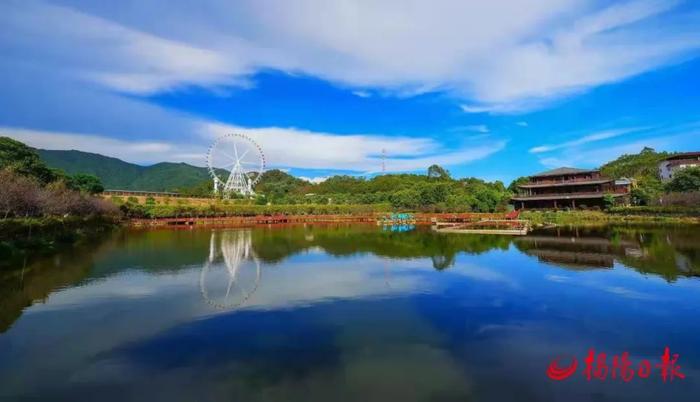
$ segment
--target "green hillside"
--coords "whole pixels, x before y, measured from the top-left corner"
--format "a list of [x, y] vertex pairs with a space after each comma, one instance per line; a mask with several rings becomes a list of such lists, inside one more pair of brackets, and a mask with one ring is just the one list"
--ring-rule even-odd
[[637, 187], [632, 192], [632, 197], [635, 204], [647, 205], [653, 200], [657, 198], [663, 191], [663, 186], [658, 176], [658, 163], [672, 154], [665, 152], [657, 152], [651, 148], [645, 147], [639, 154], [625, 154], [601, 166], [601, 171], [605, 176], [616, 178], [625, 177], [637, 179]]
[[83, 173], [95, 175], [100, 178], [106, 188], [127, 189], [137, 189], [131, 184], [148, 168], [123, 161], [122, 160], [97, 154], [73, 150], [46, 150], [36, 149], [41, 158], [48, 166], [62, 170], [69, 174]]
[[658, 166], [661, 161], [671, 155], [666, 152], [657, 152], [651, 148], [645, 147], [639, 154], [625, 154], [601, 166], [601, 172], [607, 176], [616, 178], [625, 177], [640, 179], [645, 177], [650, 178], [657, 178], [658, 174]]
[[107, 189], [147, 190], [152, 191], [173, 191], [184, 188], [193, 187], [209, 179], [207, 169], [182, 163], [160, 163], [149, 166], [143, 166], [126, 162], [118, 159], [97, 154], [73, 150], [68, 151], [56, 150], [36, 150], [48, 166], [60, 169], [70, 174], [83, 173], [92, 174], [100, 178]]
[[177, 190], [192, 187], [197, 185], [204, 181], [209, 181], [210, 177], [207, 169], [197, 167], [184, 163], [174, 163], [162, 162], [145, 168], [144, 172], [131, 183], [131, 188], [138, 189], [145, 189], [154, 191]]

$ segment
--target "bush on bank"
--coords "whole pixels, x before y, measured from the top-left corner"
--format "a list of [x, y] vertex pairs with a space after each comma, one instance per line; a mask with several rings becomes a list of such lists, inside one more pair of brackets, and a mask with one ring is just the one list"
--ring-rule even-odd
[[110, 217], [114, 219], [118, 218], [119, 212], [113, 204], [87, 193], [70, 189], [63, 181], [59, 181], [43, 184], [33, 177], [25, 176], [6, 168], [0, 170], [0, 183], [2, 187], [0, 194], [0, 220], [11, 218], [32, 218], [58, 216], [64, 217], [77, 216], [85, 218], [95, 216]]

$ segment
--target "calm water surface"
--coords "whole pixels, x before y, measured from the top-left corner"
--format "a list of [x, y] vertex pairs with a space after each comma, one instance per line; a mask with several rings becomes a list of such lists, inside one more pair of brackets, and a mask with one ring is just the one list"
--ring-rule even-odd
[[[610, 401], [697, 401], [700, 396], [700, 228], [636, 228], [614, 227], [541, 231], [519, 238], [431, 233], [428, 229], [390, 232], [371, 226], [299, 226], [278, 228], [127, 231], [44, 260], [0, 272], [0, 400], [95, 401], [157, 400], [168, 401], [535, 401], [583, 400]], [[613, 355], [627, 351], [634, 366], [645, 358], [656, 364], [668, 344], [687, 378], [664, 384], [656, 367], [648, 379], [587, 381], [583, 375], [585, 354], [591, 348]], [[555, 356], [578, 357], [579, 371], [563, 382], [548, 379], [546, 368]]]

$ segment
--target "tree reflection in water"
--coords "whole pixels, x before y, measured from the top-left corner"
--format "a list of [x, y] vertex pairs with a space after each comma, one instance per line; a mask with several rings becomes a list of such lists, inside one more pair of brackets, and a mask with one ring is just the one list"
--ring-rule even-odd
[[151, 273], [182, 271], [202, 264], [200, 285], [207, 300], [220, 307], [235, 308], [250, 299], [260, 283], [260, 263], [274, 264], [296, 254], [316, 249], [337, 257], [368, 253], [384, 258], [386, 281], [390, 281], [391, 260], [402, 259], [430, 258], [433, 268], [440, 270], [448, 269], [456, 263], [456, 256], [462, 253], [475, 255], [495, 250], [525, 253], [553, 268], [579, 270], [608, 269], [620, 264], [644, 274], [658, 275], [670, 283], [684, 277], [700, 277], [700, 226], [605, 226], [590, 228], [564, 228], [534, 231], [530, 235], [519, 237], [461, 234], [437, 234], [422, 226], [408, 232], [383, 231], [372, 225], [309, 225], [227, 230], [164, 230], [126, 231], [112, 237], [67, 250], [49, 258], [41, 258], [16, 267], [9, 267], [0, 271], [0, 334], [9, 329], [25, 308], [44, 299], [56, 289], [73, 286], [84, 281], [114, 276], [125, 270], [136, 269]]
[[212, 231], [210, 235], [209, 255], [201, 270], [199, 284], [202, 297], [209, 304], [217, 308], [230, 309], [242, 306], [249, 300], [258, 288], [260, 281], [261, 272], [260, 263], [251, 246], [251, 230], [234, 230], [232, 231]]
[[583, 270], [612, 268], [616, 262], [644, 273], [659, 275], [668, 281], [673, 281], [680, 277], [700, 276], [700, 228], [693, 226], [676, 227], [662, 226], [612, 226], [545, 229], [537, 230], [526, 236], [515, 237], [494, 235], [448, 234], [435, 233], [426, 228], [419, 227], [409, 232], [382, 231], [370, 226], [304, 227], [299, 226], [252, 231], [252, 244], [261, 260], [270, 263], [279, 262], [291, 255], [317, 247], [334, 256], [347, 256], [359, 253], [371, 253], [378, 256], [394, 259], [430, 258], [435, 269], [440, 270], [447, 269], [454, 265], [458, 253], [479, 254], [494, 250], [508, 250], [514, 248], [549, 265], [565, 269]]

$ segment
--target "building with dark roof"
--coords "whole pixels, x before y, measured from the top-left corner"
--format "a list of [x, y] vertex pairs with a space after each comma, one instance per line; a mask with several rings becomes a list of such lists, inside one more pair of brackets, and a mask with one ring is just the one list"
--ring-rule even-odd
[[631, 186], [631, 180], [615, 180], [601, 175], [600, 171], [565, 167], [545, 171], [529, 177], [529, 182], [518, 186], [519, 194], [511, 199], [516, 209], [541, 208], [580, 208], [597, 206], [602, 208], [604, 204], [604, 197], [609, 194], [616, 199], [616, 203], [623, 204], [628, 203]]
[[681, 153], [675, 154], [665, 159], [659, 163], [659, 176], [662, 181], [667, 181], [672, 179], [674, 175], [679, 169], [683, 169], [687, 167], [700, 167], [700, 152], [688, 152], [686, 153]]

